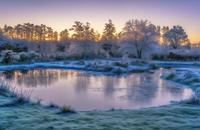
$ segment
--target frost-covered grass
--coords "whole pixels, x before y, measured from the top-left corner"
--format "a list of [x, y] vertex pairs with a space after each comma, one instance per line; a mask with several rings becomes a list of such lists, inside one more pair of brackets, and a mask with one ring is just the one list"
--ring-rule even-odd
[[[200, 127], [199, 120], [200, 122], [200, 106], [196, 105], [188, 104], [176, 104], [168, 106], [165, 106], [157, 108], [151, 108], [136, 110], [119, 110], [101, 111], [79, 112], [74, 114], [72, 113], [64, 114], [66, 113], [58, 113], [56, 108], [48, 108], [48, 109], [36, 104], [31, 104], [27, 103], [20, 106], [4, 107], [0, 107], [0, 129], [5, 130], [13, 130], [11, 129], [20, 130], [47, 130], [51, 129], [60, 130], [65, 129], [80, 130], [102, 130], [106, 129], [112, 130], [116, 129], [121, 130], [127, 130], [134, 129], [132, 130], [145, 129], [153, 130], [158, 129], [162, 129], [170, 130], [168, 129], [189, 130], [198, 130]], [[0, 97], [0, 103], [4, 100], [13, 100], [11, 99], [7, 99]]]
[[[69, 107], [65, 107], [59, 108], [51, 103], [48, 107], [46, 107], [36, 103], [32, 103], [28, 101], [22, 103], [18, 103], [18, 105], [4, 105], [11, 103], [16, 100], [16, 97], [11, 96], [7, 96], [0, 94], [0, 129], [3, 130], [48, 130], [52, 129], [59, 130], [65, 129], [74, 130], [116, 130], [140, 130], [153, 130], [158, 129], [167, 130], [171, 129], [178, 130], [198, 130], [200, 127], [199, 120], [200, 122], [200, 105], [197, 104], [184, 102], [171, 104], [171, 105], [154, 108], [150, 108], [134, 110], [117, 110], [113, 109], [106, 111], [98, 111], [78, 112], [74, 112], [74, 110]], [[9, 91], [4, 91], [5, 93], [9, 93]]]
[[[74, 110], [69, 107], [63, 107], [59, 108], [53, 104], [46, 107], [41, 105], [37, 103], [26, 102], [20, 103], [17, 105], [4, 105], [11, 103], [16, 100], [16, 97], [10, 96], [10, 94], [4, 94], [0, 93], [0, 130], [48, 130], [52, 129], [59, 130], [63, 130], [67, 129], [72, 130], [117, 130], [160, 130], [200, 130], [200, 105], [193, 99], [188, 101], [184, 101], [179, 103], [174, 103], [170, 105], [166, 106], [152, 108], [148, 108], [135, 110], [117, 110], [113, 109], [106, 111], [96, 111], [78, 112], [74, 112]], [[164, 76], [170, 80], [179, 81], [181, 82], [183, 75], [185, 75], [185, 80], [189, 77], [194, 77], [195, 74], [198, 78], [198, 71], [193, 71], [186, 69], [182, 70], [178, 69], [169, 71]], [[2, 93], [8, 93], [11, 91], [6, 87], [2, 87], [1, 85], [0, 90], [7, 90]], [[171, 77], [171, 71], [175, 74]], [[196, 84], [200, 80], [194, 80]], [[180, 80], [175, 80], [177, 76]], [[184, 73], [188, 71], [192, 73]], [[197, 96], [196, 99], [200, 99]]]
[[193, 89], [194, 93], [194, 94], [191, 99], [183, 101], [184, 103], [191, 104], [200, 104], [200, 70], [196, 68], [176, 68], [178, 69], [173, 69], [165, 72], [161, 77], [165, 79], [169, 80], [183, 84], [187, 85]]
[[59, 114], [60, 112], [60, 114], [69, 113], [76, 113], [76, 111], [72, 108], [70, 107], [72, 106], [63, 106], [61, 107], [60, 108]]
[[185, 84], [189, 86], [195, 90], [196, 89], [199, 87], [200, 87], [200, 69], [182, 68], [176, 68], [178, 69], [174, 69], [166, 71], [162, 76], [163, 78], [174, 81], [180, 83]]
[[153, 64], [163, 67], [167, 67], [165, 68], [170, 67], [191, 67], [200, 66], [200, 62], [198, 61], [150, 61], [151, 64]]
[[118, 74], [134, 72], [142, 72], [147, 71], [153, 67], [148, 64], [149, 63], [144, 63], [140, 61], [134, 62], [134, 60], [132, 60], [129, 62], [125, 62], [119, 59], [115, 60], [105, 60], [97, 59], [95, 60], [77, 60], [73, 61], [73, 60], [57, 62], [38, 63], [29, 64], [25, 64], [7, 65], [0, 65], [0, 70], [4, 71], [20, 69], [24, 69], [41, 68], [55, 68], [72, 69], [76, 69], [81, 70], [98, 72], [102, 72], [106, 74]]
[[28, 103], [30, 102], [30, 98], [31, 92], [27, 91], [23, 91], [15, 88], [14, 87], [10, 87], [10, 84], [6, 82], [0, 80], [0, 95], [3, 96], [12, 98], [14, 99], [10, 101], [2, 104], [0, 104], [0, 107], [9, 106], [16, 106]]
[[7, 84], [4, 82], [0, 81], [0, 94], [2, 94], [8, 92], [9, 92], [9, 88], [8, 84]]

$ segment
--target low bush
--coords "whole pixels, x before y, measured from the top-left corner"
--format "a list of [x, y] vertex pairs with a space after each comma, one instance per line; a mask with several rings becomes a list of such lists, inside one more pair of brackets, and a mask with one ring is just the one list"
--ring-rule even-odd
[[13, 55], [15, 54], [13, 52], [9, 50], [6, 50], [2, 52], [1, 55], [1, 63], [5, 64], [9, 64], [13, 62], [14, 60]]
[[56, 47], [58, 52], [65, 52], [65, 47], [66, 49], [65, 45], [61, 44], [57, 44]]
[[37, 61], [41, 58], [40, 54], [37, 53], [32, 51], [28, 52], [23, 52], [17, 53], [10, 50], [5, 50], [3, 51], [2, 51], [0, 55], [1, 55], [1, 59], [0, 62], [4, 64], [20, 63], [27, 62], [32, 62]]
[[64, 106], [60, 108], [60, 113], [59, 111], [60, 114], [69, 113], [76, 113], [76, 111], [75, 110], [70, 107], [72, 106]]
[[113, 62], [112, 65], [121, 67], [126, 68], [128, 67], [128, 63], [117, 62]]
[[47, 107], [50, 108], [59, 108], [59, 106], [51, 102], [52, 103], [49, 103]]
[[3, 44], [0, 46], [0, 51], [6, 50], [10, 50], [14, 52], [27, 52], [28, 50], [29, 49], [25, 46], [21, 46], [18, 44], [14, 45], [7, 43]]
[[200, 55], [190, 54], [183, 54], [185, 53], [181, 54], [173, 52], [169, 52], [168, 54], [152, 54], [152, 56], [151, 56], [153, 60], [169, 60], [184, 61], [199, 61], [200, 59]]

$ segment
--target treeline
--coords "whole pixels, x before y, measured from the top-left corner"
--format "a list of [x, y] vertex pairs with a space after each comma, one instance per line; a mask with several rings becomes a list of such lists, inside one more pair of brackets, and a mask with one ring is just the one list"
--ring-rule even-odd
[[15, 26], [14, 27], [5, 25], [1, 30], [2, 34], [12, 39], [22, 39], [30, 41], [57, 41], [58, 39], [58, 33], [52, 29], [53, 28], [47, 26], [43, 24], [39, 25], [35, 25], [30, 23], [26, 23], [22, 24], [19, 24]]
[[190, 42], [189, 41], [188, 36], [184, 29], [180, 26], [175, 26], [171, 28], [167, 26], [162, 27], [158, 26], [157, 26], [146, 20], [130, 20], [126, 22], [124, 27], [122, 31], [120, 32], [116, 32], [116, 28], [111, 19], [105, 25], [102, 34], [98, 32], [93, 28], [91, 26], [88, 22], [85, 24], [79, 21], [75, 21], [74, 25], [70, 28], [69, 29], [65, 29], [59, 33], [51, 28], [43, 24], [39, 25], [35, 25], [30, 23], [19, 24], [15, 26], [14, 27], [5, 25], [2, 29], [0, 27], [0, 35], [3, 35], [8, 37], [12, 39], [22, 39], [30, 41], [67, 41], [71, 40], [80, 41], [90, 41], [94, 42], [105, 41], [117, 41], [115, 40], [122, 41], [120, 40], [127, 41], [133, 41], [137, 42], [148, 41], [160, 43], [167, 45], [169, 45], [176, 49], [180, 46], [185, 45], [183, 46], [188, 46]]
[[52, 29], [52, 28], [45, 25], [36, 25], [28, 23], [22, 24], [17, 25], [13, 27], [11, 26], [5, 26], [0, 29], [0, 63], [9, 63], [28, 62], [33, 60], [38, 61], [49, 61], [53, 60], [76, 59], [99, 58], [119, 58], [126, 59], [126, 57], [133, 58], [145, 59], [166, 60], [200, 60], [199, 48], [192, 48], [187, 34], [183, 27], [179, 26], [179, 25], [171, 27], [165, 26], [163, 27], [154, 25], [150, 21], [146, 20], [134, 20], [134, 19], [126, 22], [124, 26], [120, 32], [117, 32], [116, 29], [115, 24], [110, 20], [106, 23], [103, 29], [102, 33], [97, 32], [91, 25], [90, 23], [83, 23], [79, 21], [75, 21], [71, 28], [65, 29], [59, 33]]

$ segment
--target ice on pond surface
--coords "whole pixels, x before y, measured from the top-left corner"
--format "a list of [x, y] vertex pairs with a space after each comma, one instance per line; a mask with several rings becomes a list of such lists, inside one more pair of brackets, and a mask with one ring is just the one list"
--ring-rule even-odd
[[33, 69], [29, 70], [19, 70], [3, 72], [1, 74], [1, 78], [11, 82], [12, 86], [13, 86], [19, 89], [28, 90], [32, 91], [31, 98], [36, 99], [40, 99], [48, 103], [53, 103], [61, 106], [65, 105], [70, 106], [75, 109], [83, 111], [86, 110], [92, 110], [96, 109], [101, 110], [105, 110], [113, 108], [130, 109], [134, 109], [150, 107], [159, 106], [168, 104], [172, 101], [178, 101], [190, 98], [193, 93], [191, 89], [179, 84], [161, 79], [160, 76], [164, 70], [160, 69], [155, 71], [155, 73], [143, 73], [131, 74], [127, 75], [115, 76], [97, 75], [82, 71], [71, 70], [61, 69]]

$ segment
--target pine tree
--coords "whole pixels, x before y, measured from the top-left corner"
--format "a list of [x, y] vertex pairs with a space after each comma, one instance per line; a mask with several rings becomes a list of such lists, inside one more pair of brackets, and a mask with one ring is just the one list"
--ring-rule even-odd
[[116, 39], [116, 34], [115, 36], [116, 30], [115, 26], [112, 22], [112, 20], [109, 20], [109, 22], [105, 24], [104, 31], [103, 30], [102, 40], [105, 41], [111, 41]]

